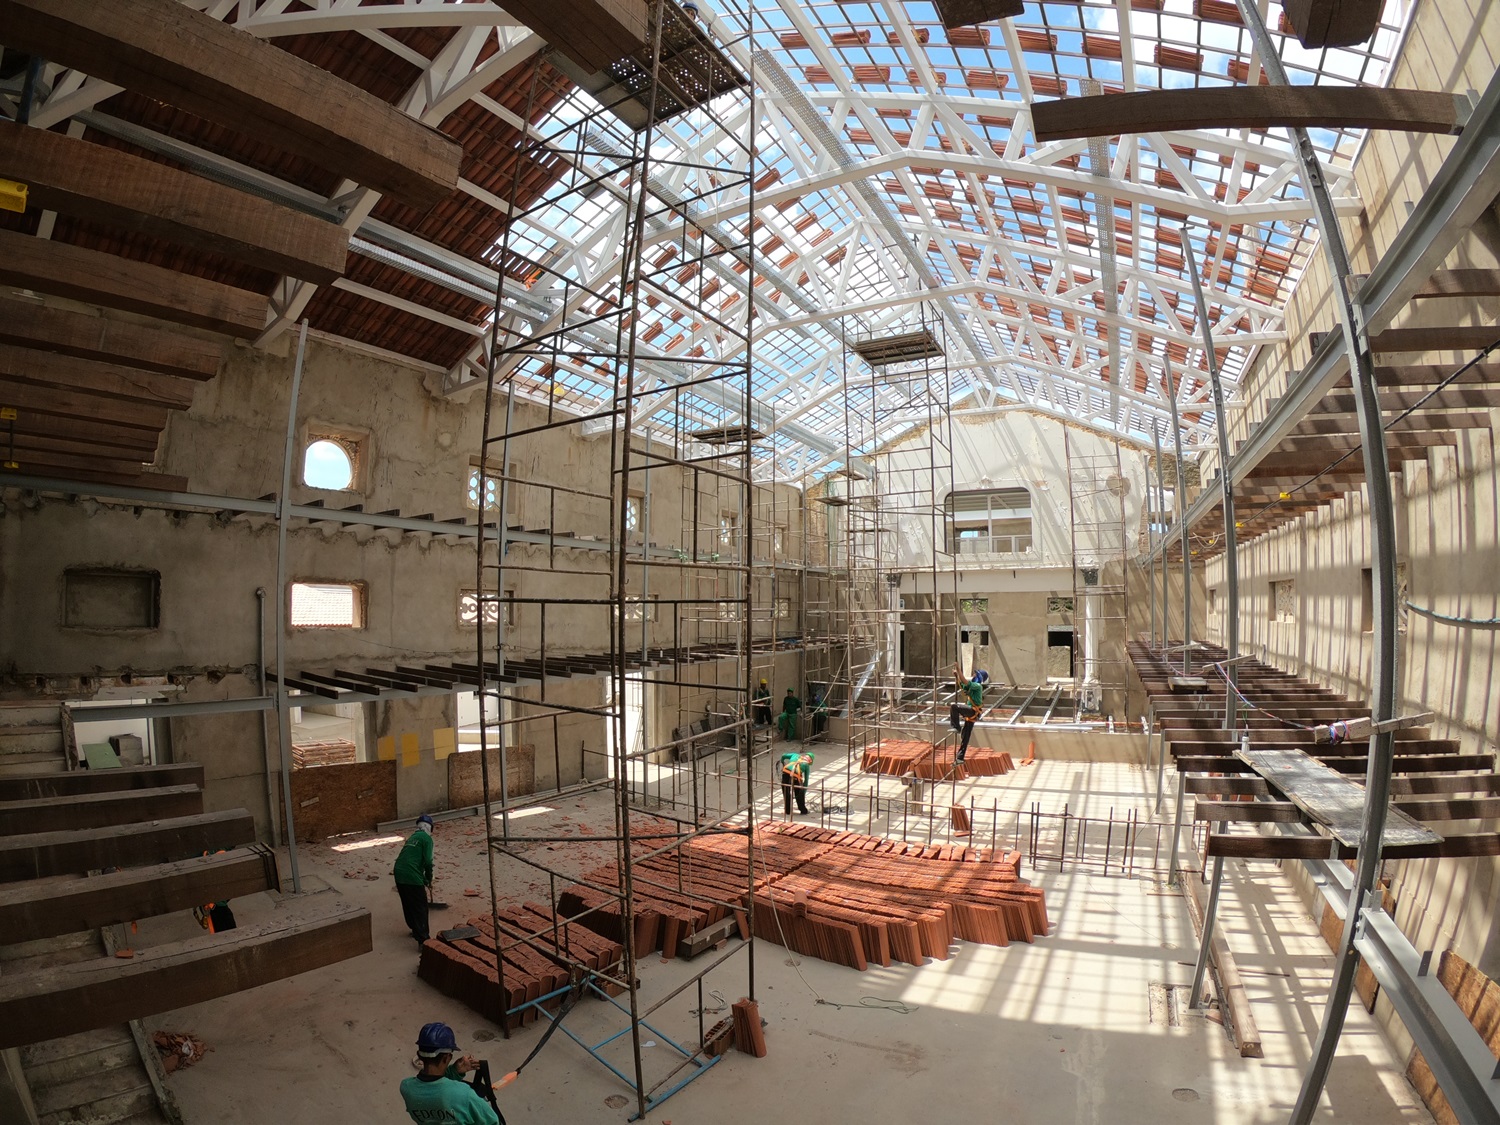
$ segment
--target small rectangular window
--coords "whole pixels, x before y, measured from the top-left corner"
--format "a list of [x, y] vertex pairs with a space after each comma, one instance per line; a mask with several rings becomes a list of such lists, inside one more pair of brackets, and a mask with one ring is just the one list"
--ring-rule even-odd
[[[474, 626], [478, 623], [481, 605], [481, 599], [475, 590], [463, 590], [459, 596], [458, 611], [460, 624], [467, 626]], [[488, 595], [483, 602], [483, 618], [486, 625], [497, 625], [500, 620], [500, 604]], [[512, 609], [511, 605], [507, 602], [507, 610]]]
[[657, 621], [659, 604], [657, 595], [651, 595], [649, 600], [643, 601], [639, 596], [630, 596], [626, 597], [625, 618], [627, 622]]
[[988, 612], [989, 604], [989, 597], [971, 597], [960, 599], [960, 612], [966, 614], [980, 614]]
[[1296, 617], [1296, 598], [1294, 581], [1290, 579], [1270, 582], [1271, 598], [1271, 621], [1276, 622], [1294, 622]]
[[365, 588], [363, 583], [315, 582], [292, 582], [290, 590], [290, 625], [297, 628], [364, 628]]
[[1073, 597], [1057, 596], [1049, 596], [1047, 602], [1047, 613], [1074, 613], [1074, 601]]
[[989, 630], [985, 628], [963, 628], [960, 632], [960, 643], [984, 647], [989, 646]]
[[365, 436], [356, 432], [313, 424], [306, 432], [303, 457], [303, 483], [309, 487], [334, 491], [357, 491], [360, 487], [364, 458]]
[[[1399, 561], [1396, 565], [1396, 586], [1397, 632], [1403, 634], [1407, 631], [1409, 611], [1407, 601], [1409, 596], [1408, 575], [1408, 564]], [[1361, 572], [1361, 631], [1368, 633], [1373, 632], [1374, 597], [1373, 582], [1373, 572], [1371, 568], [1363, 568]]]
[[775, 604], [775, 620], [787, 620], [791, 618], [791, 599], [787, 598], [777, 598]]
[[70, 568], [64, 572], [63, 625], [69, 628], [98, 629], [155, 629], [159, 623], [160, 575], [154, 571], [113, 568]]

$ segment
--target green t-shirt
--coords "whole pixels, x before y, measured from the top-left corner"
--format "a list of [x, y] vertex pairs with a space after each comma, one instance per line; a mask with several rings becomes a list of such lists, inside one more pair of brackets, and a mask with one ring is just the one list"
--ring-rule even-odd
[[970, 680], [961, 687], [962, 694], [966, 695], [971, 705], [977, 708], [981, 705], [983, 694], [983, 684]]
[[428, 831], [418, 828], [405, 842], [394, 864], [393, 873], [396, 883], [401, 885], [426, 886], [432, 884], [434, 848], [432, 837]]
[[[785, 773], [790, 772], [797, 782], [805, 784], [809, 778], [813, 755], [799, 752], [789, 752], [780, 756], [779, 760], [781, 771]], [[805, 762], [800, 760], [805, 756], [809, 760]]]
[[789, 695], [783, 698], [783, 713], [790, 714], [795, 714], [801, 709], [802, 701], [797, 697], [793, 695]]
[[419, 1076], [406, 1077], [400, 1084], [400, 1090], [408, 1115], [419, 1125], [498, 1125], [499, 1118], [494, 1109], [467, 1084], [456, 1079], [456, 1070], [450, 1066], [447, 1076], [435, 1079], [425, 1079]]

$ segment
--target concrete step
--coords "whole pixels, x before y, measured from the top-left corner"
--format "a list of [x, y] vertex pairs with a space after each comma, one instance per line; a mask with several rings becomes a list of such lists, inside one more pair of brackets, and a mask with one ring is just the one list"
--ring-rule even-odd
[[149, 1114], [156, 1106], [155, 1093], [142, 1065], [137, 1060], [133, 1065], [92, 1073], [80, 1078], [48, 1087], [31, 1089], [40, 1125], [112, 1125], [134, 1115]]
[[59, 703], [41, 703], [24, 701], [0, 701], [0, 727], [32, 725], [59, 727], [61, 723], [61, 708]]
[[60, 754], [63, 746], [63, 737], [61, 729], [56, 727], [22, 726], [20, 727], [0, 727], [0, 755], [49, 752]]
[[66, 773], [66, 763], [61, 750], [43, 754], [20, 754], [12, 756], [0, 756], [0, 776], [27, 776], [35, 774]]
[[109, 1070], [138, 1065], [139, 1057], [134, 1039], [125, 1024], [114, 1027], [102, 1028], [30, 1045], [21, 1049], [21, 1057], [28, 1082], [34, 1092]]

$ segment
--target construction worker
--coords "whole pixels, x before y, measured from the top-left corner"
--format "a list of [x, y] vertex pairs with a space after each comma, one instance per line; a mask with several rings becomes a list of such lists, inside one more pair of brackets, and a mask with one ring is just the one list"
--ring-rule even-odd
[[782, 701], [782, 710], [776, 721], [784, 739], [789, 741], [795, 739], [797, 734], [797, 713], [801, 710], [802, 702], [794, 693], [792, 688], [788, 688], [785, 696]]
[[988, 674], [983, 670], [976, 670], [972, 678], [965, 678], [960, 664], [955, 663], [954, 672], [960, 699], [950, 710], [950, 723], [953, 729], [961, 732], [961, 740], [955, 759], [958, 764], [963, 763], [976, 721], [982, 715], [983, 685], [988, 681]]
[[823, 733], [827, 726], [828, 709], [825, 692], [821, 690], [816, 690], [812, 693], [811, 716], [811, 736], [816, 739]]
[[479, 1065], [471, 1056], [463, 1056], [453, 1061], [458, 1049], [453, 1031], [447, 1024], [433, 1022], [422, 1026], [417, 1042], [418, 1073], [400, 1082], [400, 1091], [407, 1112], [413, 1121], [423, 1125], [503, 1125], [503, 1118], [461, 1077]]
[[766, 679], [762, 678], [759, 682], [759, 686], [753, 697], [753, 709], [754, 721], [757, 726], [769, 725], [772, 719], [771, 708], [771, 696]]
[[424, 813], [417, 820], [415, 829], [405, 842], [394, 864], [393, 873], [397, 891], [400, 896], [404, 919], [413, 937], [419, 945], [429, 939], [427, 888], [431, 886], [433, 879], [434, 846], [432, 836], [432, 817]]
[[800, 813], [807, 814], [806, 801], [806, 791], [814, 756], [806, 752], [790, 752], [781, 755], [779, 760], [781, 783], [784, 800], [785, 815], [791, 816], [794, 796]]

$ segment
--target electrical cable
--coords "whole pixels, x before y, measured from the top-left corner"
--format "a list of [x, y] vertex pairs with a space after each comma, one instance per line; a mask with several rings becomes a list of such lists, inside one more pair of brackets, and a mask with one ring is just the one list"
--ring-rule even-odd
[[1416, 605], [1408, 599], [1403, 602], [1410, 610], [1422, 616], [1435, 621], [1460, 627], [1469, 627], [1487, 629], [1495, 629], [1500, 628], [1500, 618], [1495, 617], [1487, 618], [1476, 618], [1442, 614], [1428, 608]]

